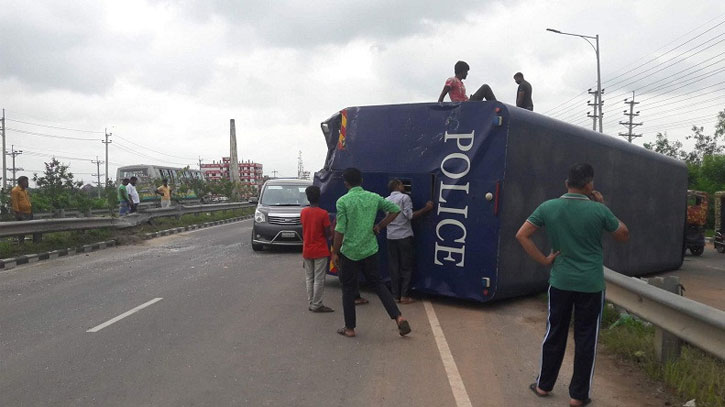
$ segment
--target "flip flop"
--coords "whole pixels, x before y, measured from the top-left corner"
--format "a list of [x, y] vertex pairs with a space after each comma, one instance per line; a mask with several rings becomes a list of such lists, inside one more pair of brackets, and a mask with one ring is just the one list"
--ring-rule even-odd
[[539, 397], [546, 397], [550, 394], [549, 393], [545, 393], [543, 394], [537, 391], [537, 383], [531, 383], [529, 387], [530, 390]]
[[399, 332], [400, 336], [404, 336], [410, 333], [411, 332], [411, 328], [409, 323], [406, 319], [399, 324], [398, 325]]
[[585, 399], [587, 400], [578, 400], [581, 401], [581, 404], [571, 404], [570, 402], [570, 407], [580, 407], [589, 405], [592, 401], [592, 399], [590, 398]]
[[341, 328], [336, 331], [339, 335], [341, 335], [345, 337], [355, 337], [355, 332], [354, 334], [354, 330], [352, 334], [347, 333], [351, 330], [349, 330], [346, 328]]
[[362, 305], [370, 303], [368, 302], [370, 301], [365, 298], [362, 297], [356, 298], [354, 302], [355, 302], [355, 305]]

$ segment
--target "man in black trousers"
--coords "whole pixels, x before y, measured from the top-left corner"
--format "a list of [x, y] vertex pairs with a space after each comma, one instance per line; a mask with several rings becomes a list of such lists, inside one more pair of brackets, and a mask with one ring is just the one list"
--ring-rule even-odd
[[[559, 198], [546, 201], [540, 205], [524, 223], [516, 234], [516, 238], [530, 257], [544, 266], [552, 266], [549, 281], [547, 330], [542, 346], [541, 367], [537, 382], [530, 385], [530, 389], [539, 397], [547, 397], [553, 388], [564, 356], [572, 310], [574, 311], [574, 330], [575, 348], [574, 369], [569, 388], [571, 407], [585, 406], [592, 401], [589, 397], [601, 315], [605, 297], [604, 293], [603, 260], [601, 240], [605, 231], [611, 233], [615, 240], [622, 242], [629, 240], [629, 232], [625, 224], [618, 220], [605, 205], [602, 194], [594, 190], [594, 170], [590, 164], [576, 164], [570, 168], [566, 185], [568, 192]], [[541, 228], [545, 228], [552, 250], [548, 256], [543, 254], [533, 241], [531, 236]]]

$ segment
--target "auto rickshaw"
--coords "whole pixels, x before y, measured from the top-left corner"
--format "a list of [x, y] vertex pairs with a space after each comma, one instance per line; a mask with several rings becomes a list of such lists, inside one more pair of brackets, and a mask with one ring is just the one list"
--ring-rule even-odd
[[707, 218], [708, 201], [708, 197], [707, 193], [700, 191], [688, 190], [687, 215], [687, 226], [685, 232], [685, 248], [690, 250], [691, 254], [699, 257], [704, 252], [705, 242], [705, 226]]
[[723, 225], [725, 218], [723, 211], [725, 211], [725, 191], [719, 191], [714, 194], [714, 208], [715, 222], [714, 226], [715, 230], [714, 238], [713, 242], [716, 250], [720, 253], [725, 253], [725, 225]]

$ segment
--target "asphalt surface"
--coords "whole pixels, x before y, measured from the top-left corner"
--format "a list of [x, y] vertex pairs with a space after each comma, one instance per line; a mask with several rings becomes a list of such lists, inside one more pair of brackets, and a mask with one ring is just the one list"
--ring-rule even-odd
[[711, 245], [708, 245], [701, 256], [694, 256], [688, 251], [685, 257], [682, 267], [678, 270], [666, 273], [658, 274], [662, 276], [673, 275], [678, 276], [685, 289], [684, 294], [685, 296], [694, 300], [725, 311], [725, 254], [718, 253]]
[[[471, 406], [567, 406], [567, 386], [571, 373], [572, 353], [570, 348], [551, 398], [536, 398], [527, 388], [537, 375], [540, 342], [545, 332], [546, 305], [541, 296], [509, 300], [494, 304], [480, 305], [443, 299], [429, 299], [460, 377], [466, 399], [454, 398], [455, 379], [446, 366], [423, 300], [400, 308], [411, 323], [414, 333], [403, 339], [377, 299], [358, 308], [358, 337], [345, 339], [334, 332], [343, 325], [339, 282], [329, 276], [324, 301], [337, 312], [318, 315], [307, 310], [301, 254], [296, 250], [253, 252], [249, 245], [250, 222], [246, 221], [152, 240], [138, 244], [19, 267], [0, 274], [0, 406], [463, 406], [468, 399]], [[638, 372], [605, 355], [598, 357], [592, 397], [598, 406], [661, 406], [669, 399]], [[86, 331], [153, 300], [158, 301], [95, 332]]]

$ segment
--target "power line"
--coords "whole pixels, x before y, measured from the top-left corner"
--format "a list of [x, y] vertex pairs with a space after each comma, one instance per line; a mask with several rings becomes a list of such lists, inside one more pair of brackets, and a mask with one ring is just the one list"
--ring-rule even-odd
[[23, 130], [10, 128], [7, 128], [8, 131], [12, 131], [18, 133], [35, 136], [51, 138], [54, 138], [70, 140], [91, 141], [97, 141], [97, 139], [86, 138], [74, 137], [54, 135], [44, 133], [40, 133]]
[[143, 158], [147, 158], [152, 160], [164, 162], [173, 164], [181, 166], [185, 166], [189, 165], [188, 163], [180, 164], [182, 163], [175, 162], [141, 153], [121, 144], [115, 143], [114, 145], [118, 147], [123, 151]]
[[170, 157], [185, 160], [197, 160], [187, 157], [182, 157], [169, 154], [161, 152], [139, 144], [124, 138], [118, 135], [115, 136], [127, 142], [136, 146], [156, 153], [159, 154]]
[[103, 132], [99, 131], [84, 130], [64, 127], [54, 126], [35, 123], [17, 120], [8, 118], [7, 121], [10, 121], [24, 124], [36, 126], [41, 127], [56, 129], [71, 131], [86, 133], [103, 134]]

